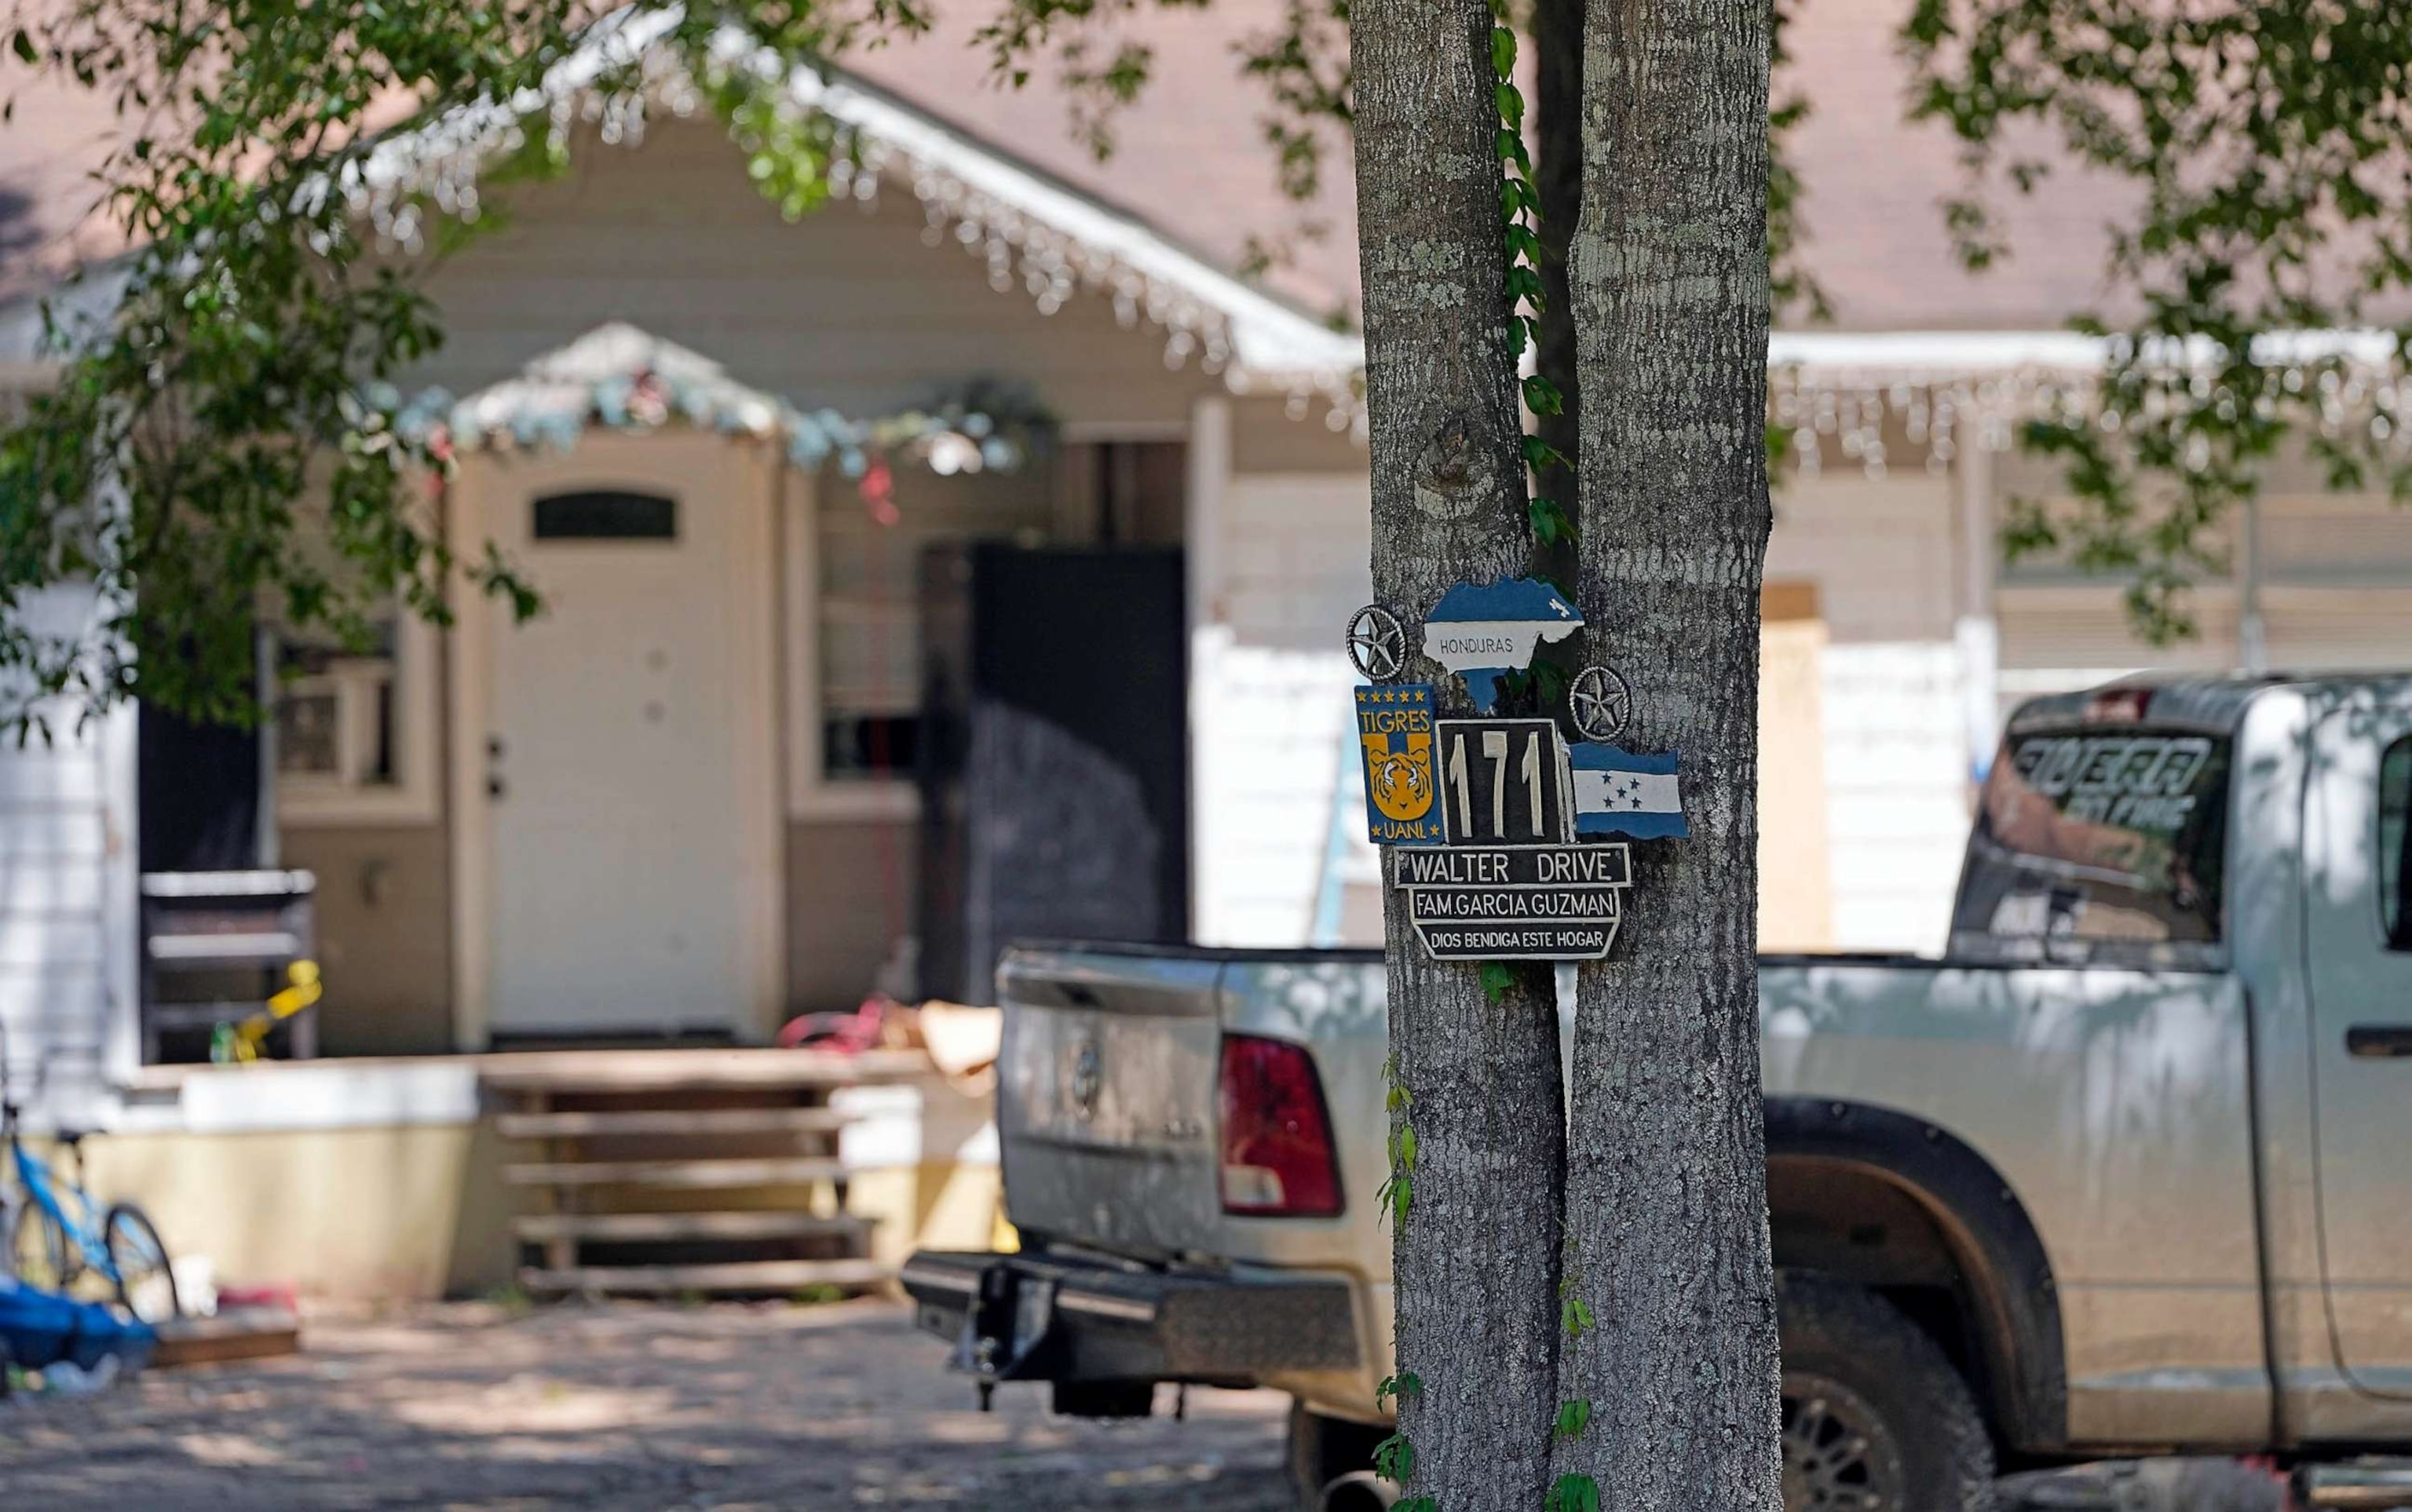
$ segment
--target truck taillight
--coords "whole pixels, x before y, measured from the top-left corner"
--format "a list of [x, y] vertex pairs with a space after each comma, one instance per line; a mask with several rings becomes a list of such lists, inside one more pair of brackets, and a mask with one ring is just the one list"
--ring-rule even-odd
[[1337, 1158], [1323, 1094], [1312, 1058], [1303, 1047], [1278, 1040], [1232, 1034], [1222, 1038], [1220, 1073], [1220, 1136], [1222, 1207], [1227, 1213], [1254, 1216], [1331, 1217], [1343, 1210]]

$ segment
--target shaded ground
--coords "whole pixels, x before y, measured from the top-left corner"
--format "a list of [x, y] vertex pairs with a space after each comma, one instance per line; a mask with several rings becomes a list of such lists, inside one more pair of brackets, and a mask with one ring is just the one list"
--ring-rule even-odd
[[[313, 1318], [299, 1358], [153, 1373], [96, 1398], [0, 1402], [0, 1505], [59, 1512], [290, 1512], [409, 1507], [461, 1512], [666, 1512], [963, 1506], [987, 1512], [1287, 1512], [1282, 1443], [1286, 1400], [1269, 1393], [1192, 1392], [1187, 1421], [1087, 1422], [1049, 1417], [1042, 1387], [1001, 1388], [993, 1415], [978, 1414], [971, 1388], [941, 1369], [944, 1344], [912, 1331], [902, 1305], [870, 1300], [825, 1306], [566, 1305], [522, 1313], [472, 1303], [423, 1308], [388, 1318]], [[2005, 1509], [2019, 1512], [2278, 1512], [2275, 1484], [2223, 1465], [2098, 1468], [2005, 1484]]]
[[970, 1388], [940, 1370], [944, 1345], [912, 1331], [901, 1305], [868, 1300], [820, 1307], [563, 1306], [515, 1315], [482, 1304], [433, 1307], [385, 1319], [313, 1319], [299, 1358], [154, 1373], [95, 1399], [22, 1399], [0, 1409], [0, 1503], [53, 1512], [426, 1508], [500, 1512], [571, 1506], [616, 1512], [946, 1505], [1072, 1512], [1134, 1508], [1281, 1512], [1283, 1399], [1265, 1393], [1191, 1392], [1187, 1419], [1103, 1424], [1048, 1417], [1042, 1388], [1001, 1388], [994, 1415], [979, 1415]]

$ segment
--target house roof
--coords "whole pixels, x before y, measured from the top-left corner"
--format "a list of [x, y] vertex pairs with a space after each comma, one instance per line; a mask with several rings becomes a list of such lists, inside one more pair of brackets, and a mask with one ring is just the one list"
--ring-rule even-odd
[[[1001, 218], [1055, 239], [1054, 254], [1094, 253], [1148, 287], [1151, 316], [1188, 301], [1227, 330], [1237, 365], [1275, 374], [1353, 366], [1357, 344], [1324, 328], [1324, 313], [1353, 308], [1358, 286], [1349, 163], [1335, 154], [1321, 198], [1302, 210], [1281, 197], [1258, 123], [1262, 95], [1241, 72], [1237, 44], [1273, 26], [1287, 0], [1216, 0], [1203, 7], [1144, 7], [1114, 22], [1123, 37], [1155, 48], [1157, 77], [1115, 123], [1116, 151], [1100, 161], [1070, 128], [1068, 97], [1040, 76], [1022, 91], [998, 87], [970, 33], [990, 7], [977, 0], [944, 0], [931, 34], [857, 53], [832, 80], [798, 70], [797, 91], [890, 146], [914, 170], [935, 166], [985, 233]], [[1891, 34], [1910, 0], [1823, 0], [1804, 8], [1789, 32], [1794, 79], [1816, 105], [1792, 144], [1806, 183], [1807, 264], [1829, 291], [1839, 333], [2049, 332], [2099, 301], [2105, 223], [2124, 201], [2124, 186], [2064, 167], [2039, 197], [1999, 201], [2013, 255], [1982, 277], [1960, 271], [1942, 230], [1937, 200], [1962, 184], [1954, 143], [1938, 128], [1901, 124], [1905, 80]], [[0, 91], [17, 94], [15, 120], [0, 131], [0, 300], [50, 286], [65, 269], [122, 251], [122, 240], [93, 210], [97, 189], [87, 175], [117, 127], [106, 106], [88, 93], [31, 79], [12, 61], [0, 70]], [[1296, 226], [1302, 215], [1329, 228], [1257, 287], [1233, 275], [1250, 239]]]

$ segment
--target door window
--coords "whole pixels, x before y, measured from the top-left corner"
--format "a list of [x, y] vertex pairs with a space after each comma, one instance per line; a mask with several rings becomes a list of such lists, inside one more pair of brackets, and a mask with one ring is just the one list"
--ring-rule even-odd
[[2412, 736], [2396, 741], [2383, 755], [2379, 774], [2377, 873], [2381, 928], [2390, 950], [2412, 951], [2412, 916], [2407, 916], [2406, 894], [2412, 892], [2412, 872], [2407, 872], [2406, 832], [2408, 813], [2412, 813]]
[[539, 496], [533, 501], [531, 536], [537, 541], [585, 540], [673, 540], [677, 538], [677, 500], [661, 494], [625, 491], [580, 491]]

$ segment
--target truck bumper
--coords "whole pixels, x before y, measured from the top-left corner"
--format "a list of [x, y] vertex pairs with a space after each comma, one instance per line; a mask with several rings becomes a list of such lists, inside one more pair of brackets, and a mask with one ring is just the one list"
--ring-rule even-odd
[[915, 1303], [917, 1326], [955, 1344], [949, 1367], [986, 1381], [1041, 1380], [1066, 1385], [1169, 1382], [1249, 1387], [1276, 1373], [1352, 1370], [1360, 1358], [1351, 1285], [1342, 1278], [1239, 1270], [1213, 1273], [1170, 1272], [1052, 1255], [925, 1251], [915, 1254], [903, 1269], [902, 1284]]

